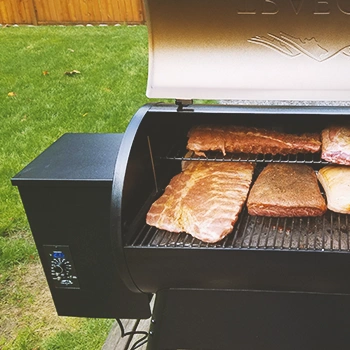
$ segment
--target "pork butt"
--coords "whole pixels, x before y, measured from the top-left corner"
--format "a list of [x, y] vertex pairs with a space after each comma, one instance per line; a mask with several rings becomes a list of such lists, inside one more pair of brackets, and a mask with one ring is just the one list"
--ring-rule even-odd
[[317, 175], [318, 179], [326, 193], [327, 203], [328, 208], [333, 211], [346, 214], [350, 214], [350, 167], [346, 166], [341, 166], [332, 165], [321, 168]]

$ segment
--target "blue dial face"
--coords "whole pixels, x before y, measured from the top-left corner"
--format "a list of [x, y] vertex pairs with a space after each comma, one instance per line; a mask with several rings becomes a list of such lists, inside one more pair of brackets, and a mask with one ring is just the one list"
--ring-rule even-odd
[[65, 254], [62, 252], [53, 252], [52, 257], [55, 258], [65, 258]]

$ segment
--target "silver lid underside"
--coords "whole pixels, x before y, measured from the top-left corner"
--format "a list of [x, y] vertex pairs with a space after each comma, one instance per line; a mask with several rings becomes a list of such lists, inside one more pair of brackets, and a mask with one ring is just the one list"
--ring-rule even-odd
[[149, 70], [147, 96], [153, 98], [253, 100], [350, 101], [350, 1], [346, 0], [147, 0], [146, 5], [149, 34]]

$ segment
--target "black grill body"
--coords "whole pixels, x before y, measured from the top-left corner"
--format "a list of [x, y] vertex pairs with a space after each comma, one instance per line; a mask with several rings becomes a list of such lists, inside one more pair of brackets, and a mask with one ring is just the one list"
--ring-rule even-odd
[[[221, 155], [213, 154], [200, 158], [186, 152], [187, 131], [195, 124], [231, 124], [270, 128], [292, 133], [319, 132], [330, 123], [345, 122], [350, 114], [350, 108], [279, 107], [188, 106], [180, 109], [175, 105], [145, 105], [137, 111], [123, 135], [75, 134], [66, 135], [14, 177], [12, 181], [19, 189], [58, 313], [64, 315], [99, 317], [146, 318], [150, 316], [149, 306], [150, 294], [157, 294], [148, 349], [230, 349], [236, 344], [239, 349], [296, 349], [329, 348], [328, 344], [336, 344], [340, 350], [350, 341], [346, 331], [350, 325], [347, 318], [350, 301], [350, 280], [347, 276], [350, 262], [350, 229], [348, 216], [329, 212], [319, 218], [266, 218], [249, 216], [244, 208], [234, 229], [224, 240], [215, 244], [203, 243], [184, 233], [177, 234], [150, 227], [145, 223], [146, 214], [152, 204], [162, 193], [172, 177], [181, 171], [181, 162], [186, 161], [252, 162], [257, 163], [255, 177], [269, 162], [305, 163], [317, 170], [326, 164], [319, 155], [273, 156], [251, 156], [240, 154]], [[63, 287], [57, 274], [61, 253], [69, 260], [68, 272]], [[314, 340], [319, 331], [323, 335]]]
[[[152, 106], [143, 117], [133, 139], [144, 138], [143, 145], [140, 139], [129, 155], [129, 164], [126, 168], [124, 184], [130, 193], [119, 187], [124, 204], [134, 203], [140, 189], [130, 190], [129, 178], [140, 159], [146, 159], [149, 151], [147, 171], [136, 182], [144, 190], [148, 185], [150, 197], [133, 207], [134, 215], [124, 205], [119, 208], [124, 227], [122, 246], [126, 264], [135, 288], [147, 293], [156, 293], [157, 297], [151, 325], [151, 333], [148, 349], [250, 349], [311, 349], [346, 348], [349, 340], [347, 333], [349, 325], [347, 314], [350, 303], [350, 285], [346, 271], [350, 261], [348, 238], [349, 233], [348, 216], [327, 212], [322, 218], [302, 218], [286, 219], [250, 217], [244, 209], [234, 231], [222, 241], [215, 244], [207, 244], [199, 241], [186, 234], [174, 234], [145, 225], [145, 215], [150, 205], [161, 193], [172, 177], [180, 171], [182, 161], [253, 161], [257, 163], [256, 174], [269, 162], [305, 163], [317, 170], [326, 164], [319, 156], [271, 157], [259, 156], [253, 159], [243, 155], [231, 155], [226, 158], [214, 154], [205, 159], [186, 154], [186, 134], [191, 126], [202, 123], [233, 124], [267, 127], [288, 132], [319, 132], [331, 122], [345, 122], [349, 112], [348, 108], [325, 109], [303, 108], [243, 108], [208, 106], [191, 106], [186, 110], [178, 111], [175, 106]], [[130, 137], [128, 129], [124, 137]]]
[[[243, 155], [216, 156], [201, 158], [186, 154], [186, 134], [191, 126], [203, 123], [229, 124], [262, 126], [290, 132], [318, 132], [331, 122], [344, 121], [349, 110], [345, 108], [330, 109], [300, 108], [261, 108], [204, 106], [191, 107], [190, 111], [178, 112], [175, 106], [152, 106], [138, 122], [137, 132], [133, 126], [125, 132], [125, 138], [134, 140], [127, 160], [123, 157], [124, 178], [114, 180], [122, 187], [114, 186], [113, 198], [123, 199], [115, 208], [118, 213], [113, 219], [121, 219], [122, 232], [119, 247], [134, 284], [129, 286], [145, 292], [155, 292], [163, 288], [248, 288], [269, 290], [348, 293], [348, 281], [341, 278], [341, 267], [330, 276], [328, 272], [331, 264], [346, 266], [349, 250], [348, 227], [348, 216], [329, 212], [321, 218], [262, 218], [249, 216], [244, 209], [233, 232], [222, 241], [215, 244], [204, 243], [185, 234], [177, 235], [145, 225], [145, 216], [151, 204], [162, 192], [173, 176], [181, 171], [181, 161], [252, 161], [257, 163], [256, 174], [269, 162], [307, 163], [316, 170], [328, 163], [315, 156], [298, 155], [293, 157], [247, 158]], [[137, 167], [142, 167], [142, 172], [137, 172]], [[334, 277], [337, 281], [325, 281]]]

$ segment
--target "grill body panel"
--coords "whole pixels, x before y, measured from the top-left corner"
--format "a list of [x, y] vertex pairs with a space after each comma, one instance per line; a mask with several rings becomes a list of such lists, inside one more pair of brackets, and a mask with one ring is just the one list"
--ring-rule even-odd
[[350, 296], [314, 294], [240, 291], [184, 290], [172, 290], [162, 290], [157, 296], [151, 328], [152, 333], [147, 350], [154, 349], [238, 349], [242, 350], [261, 349], [279, 350], [312, 349], [347, 349], [349, 341], [348, 331], [350, 324], [348, 315], [350, 310]]
[[126, 257], [131, 274], [135, 282], [143, 292], [154, 293], [160, 290], [170, 288], [231, 289], [289, 291], [324, 293], [335, 293], [350, 294], [350, 280], [347, 276], [350, 262], [350, 255], [346, 253], [312, 252], [257, 250], [228, 250], [213, 248], [202, 249], [190, 248], [145, 248], [141, 249], [133, 248], [125, 248]]

